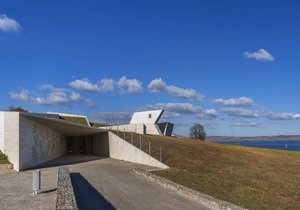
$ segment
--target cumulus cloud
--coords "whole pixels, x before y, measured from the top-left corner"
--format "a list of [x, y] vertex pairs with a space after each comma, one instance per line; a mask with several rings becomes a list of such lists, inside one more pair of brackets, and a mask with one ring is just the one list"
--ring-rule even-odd
[[99, 86], [98, 84], [94, 84], [86, 78], [84, 78], [80, 80], [75, 80], [69, 83], [70, 86], [74, 87], [74, 88], [82, 91], [95, 92], [99, 92], [101, 91]]
[[21, 28], [20, 24], [15, 20], [8, 17], [4, 14], [0, 14], [0, 31], [7, 32], [18, 32]]
[[91, 118], [96, 121], [99, 122], [105, 122], [110, 124], [113, 123], [119, 124], [125, 122], [129, 122], [132, 116], [132, 113], [130, 112], [97, 112], [93, 114], [92, 114]]
[[96, 83], [94, 83], [88, 79], [87, 78], [79, 79], [70, 82], [69, 85], [74, 88], [78, 90], [90, 92], [101, 93], [113, 92], [117, 92], [126, 93], [124, 92], [133, 93], [139, 93], [143, 92], [142, 83], [142, 82], [136, 79], [128, 79], [124, 76], [118, 80], [110, 79], [103, 79]]
[[189, 103], [156, 103], [158, 104], [151, 105], [147, 105], [146, 108], [149, 109], [163, 109], [169, 111], [175, 112], [181, 114], [196, 114], [200, 112], [201, 112], [202, 109], [199, 107], [193, 105]]
[[273, 61], [275, 59], [269, 52], [264, 49], [259, 49], [258, 51], [252, 52], [244, 52], [244, 57], [247, 58], [251, 58], [255, 59], [259, 61]]
[[214, 109], [205, 109], [207, 110], [202, 110], [202, 113], [200, 113], [196, 115], [196, 118], [201, 119], [207, 119], [211, 120], [212, 119], [216, 119], [218, 115], [216, 110]]
[[160, 78], [159, 79], [155, 79], [150, 82], [148, 86], [149, 90], [152, 92], [158, 93], [163, 92], [168, 93], [179, 98], [183, 98], [188, 99], [200, 101], [201, 100], [205, 97], [197, 92], [196, 90], [192, 89], [186, 89], [178, 87], [171, 85], [169, 85]]
[[231, 126], [244, 127], [250, 127], [254, 128], [261, 127], [262, 125], [261, 123], [251, 122], [239, 122], [235, 123]]
[[148, 105], [147, 104], [146, 109], [163, 109], [170, 113], [173, 113], [174, 116], [178, 117], [182, 115], [196, 115], [194, 116], [200, 119], [215, 119], [218, 115], [215, 109], [202, 109], [202, 108], [189, 103], [158, 103], [156, 104], [152, 105]]
[[226, 113], [231, 116], [239, 117], [250, 118], [256, 118], [260, 117], [260, 112], [256, 110], [247, 110], [240, 108], [225, 108], [221, 110], [221, 112]]
[[239, 98], [235, 98], [227, 99], [219, 98], [214, 100], [214, 103], [220, 105], [228, 106], [239, 107], [243, 107], [252, 106], [253, 104], [253, 99], [245, 97], [241, 97]]
[[131, 93], [139, 93], [143, 92], [142, 83], [136, 79], [127, 79], [124, 75], [123, 77], [119, 79], [120, 80], [116, 82], [117, 86], [118, 87], [123, 91]]
[[267, 113], [266, 116], [268, 119], [273, 120], [299, 120], [300, 118], [300, 114], [290, 113]]
[[[19, 92], [10, 92], [9, 94], [10, 98], [28, 103], [34, 104], [45, 105], [69, 105], [76, 102], [83, 100], [83, 97], [78, 93], [61, 88], [59, 88], [51, 87], [49, 94], [48, 92], [46, 96], [33, 96], [30, 92], [30, 91], [24, 89]], [[50, 87], [51, 86], [47, 87], [50, 88]]]

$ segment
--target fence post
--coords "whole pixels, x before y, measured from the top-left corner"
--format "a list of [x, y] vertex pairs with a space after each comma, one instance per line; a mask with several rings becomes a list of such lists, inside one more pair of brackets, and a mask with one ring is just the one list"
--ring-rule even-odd
[[140, 137], [140, 150], [142, 148], [141, 143], [141, 134]]
[[131, 144], [133, 144], [133, 133], [131, 131]]
[[151, 142], [149, 140], [149, 155], [151, 155]]
[[126, 140], [125, 129], [124, 127], [124, 131], [123, 134], [124, 140]]
[[162, 146], [160, 146], [160, 162], [162, 162]]

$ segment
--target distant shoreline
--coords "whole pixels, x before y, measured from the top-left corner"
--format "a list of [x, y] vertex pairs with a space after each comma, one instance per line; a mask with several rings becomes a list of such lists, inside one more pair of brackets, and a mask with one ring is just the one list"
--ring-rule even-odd
[[278, 135], [276, 136], [261, 136], [245, 137], [241, 137], [223, 136], [209, 136], [205, 139], [208, 141], [214, 142], [225, 141], [234, 141], [238, 142], [243, 141], [277, 141], [296, 140], [300, 140], [300, 135]]

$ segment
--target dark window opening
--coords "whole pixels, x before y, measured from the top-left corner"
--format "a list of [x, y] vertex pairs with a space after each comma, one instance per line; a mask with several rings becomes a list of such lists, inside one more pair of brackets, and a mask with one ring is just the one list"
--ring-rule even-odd
[[85, 137], [80, 137], [80, 154], [85, 154], [85, 148], [86, 150], [85, 145], [85, 139], [86, 141]]
[[150, 114], [147, 116], [150, 118], [153, 116]]
[[71, 137], [67, 137], [67, 154], [72, 154], [73, 152], [73, 138]]

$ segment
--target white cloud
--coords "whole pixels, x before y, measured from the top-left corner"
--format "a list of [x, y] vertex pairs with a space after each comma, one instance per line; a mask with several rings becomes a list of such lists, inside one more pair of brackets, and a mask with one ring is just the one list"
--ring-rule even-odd
[[95, 92], [101, 92], [105, 93], [110, 92], [114, 92], [116, 88], [116, 81], [112, 79], [103, 79], [99, 82], [100, 88], [99, 86], [100, 90], [98, 91]]
[[180, 117], [180, 114], [178, 113], [173, 112], [165, 111], [162, 116], [162, 119], [170, 119], [178, 117]]
[[260, 117], [260, 112], [256, 110], [247, 110], [240, 108], [225, 108], [221, 110], [224, 113], [226, 113], [231, 116], [241, 117], [248, 118], [256, 118]]
[[[117, 83], [116, 83], [119, 88], [123, 91], [131, 93], [139, 93], [143, 92], [142, 83], [136, 79], [127, 79], [124, 75], [122, 78], [121, 77]], [[124, 89], [125, 87], [125, 91]]]
[[168, 111], [175, 112], [181, 114], [196, 114], [201, 112], [202, 110], [201, 108], [193, 105], [189, 103], [156, 103], [158, 104], [151, 105], [147, 105], [146, 108], [149, 109], [163, 109]]
[[100, 92], [100, 86], [99, 88], [98, 84], [94, 84], [86, 78], [82, 78], [84, 79], [78, 80], [78, 79], [69, 83], [69, 85], [77, 89], [82, 91], [95, 92]]
[[196, 90], [192, 89], [185, 89], [171, 85], [167, 85], [161, 78], [158, 79], [156, 79], [152, 80], [148, 86], [149, 90], [152, 92], [160, 93], [161, 92], [165, 92], [170, 94], [179, 98], [183, 98], [188, 99], [200, 101], [201, 100], [205, 97], [197, 92]]
[[215, 104], [227, 106], [242, 107], [252, 106], [253, 104], [253, 99], [245, 97], [241, 97], [239, 98], [235, 98], [227, 99], [219, 98], [215, 100], [214, 101]]
[[182, 115], [194, 115], [196, 118], [201, 119], [215, 119], [218, 115], [215, 109], [202, 109], [201, 107], [195, 106], [189, 103], [158, 103], [153, 105], [148, 105], [147, 104], [146, 109], [163, 109], [167, 111], [169, 113], [173, 113], [174, 117], [178, 117]]
[[254, 52], [244, 52], [244, 56], [247, 58], [251, 58], [255, 59], [259, 61], [273, 61], [275, 58], [268, 52], [264, 49], [259, 49], [258, 51]]
[[290, 113], [269, 113], [265, 115], [267, 116], [266, 117], [271, 120], [299, 120], [300, 118], [300, 114]]
[[212, 119], [216, 119], [218, 116], [217, 111], [214, 109], [205, 109], [207, 110], [202, 110], [202, 113], [197, 114], [196, 117], [196, 118], [201, 119], [207, 119], [211, 120]]
[[90, 80], [86, 78], [80, 79], [75, 80], [70, 82], [69, 85], [78, 90], [90, 92], [101, 93], [113, 92], [130, 93], [139, 93], [143, 92], [142, 84], [143, 83], [136, 79], [127, 79], [124, 75], [123, 77], [118, 80], [119, 81], [112, 79], [103, 79], [96, 83], [91, 82]]
[[8, 17], [4, 14], [0, 14], [0, 31], [7, 32], [18, 32], [21, 28], [20, 24], [15, 20]]
[[93, 114], [92, 114], [91, 118], [96, 121], [99, 122], [105, 122], [110, 124], [112, 123], [116, 124], [120, 124], [124, 122], [129, 122], [132, 116], [132, 113], [130, 112], [98, 112]]
[[238, 123], [234, 123], [233, 126], [242, 127], [250, 127], [255, 128], [260, 127], [263, 125], [261, 123], [251, 122], [236, 122]]
[[[80, 94], [73, 91], [71, 91], [61, 88], [56, 88], [52, 86], [49, 93], [45, 96], [32, 96], [28, 90], [22, 90], [18, 93], [14, 92], [9, 93], [9, 96], [13, 99], [22, 101], [27, 103], [43, 105], [69, 105], [76, 102], [81, 101], [83, 98]], [[50, 89], [50, 86], [46, 87]]]

